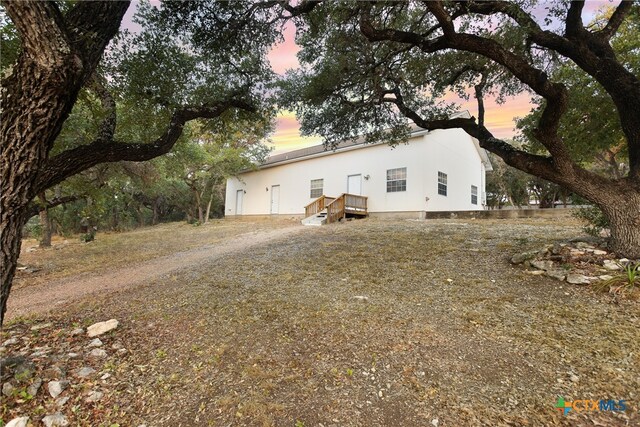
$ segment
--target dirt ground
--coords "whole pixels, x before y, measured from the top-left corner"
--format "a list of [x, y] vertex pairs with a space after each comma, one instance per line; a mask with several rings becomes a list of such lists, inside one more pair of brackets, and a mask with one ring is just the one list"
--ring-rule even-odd
[[[26, 414], [36, 426], [44, 415], [59, 411], [72, 425], [137, 426], [251, 425], [304, 426], [454, 426], [639, 425], [638, 394], [640, 387], [640, 304], [636, 298], [612, 299], [609, 295], [528, 273], [508, 261], [511, 255], [581, 235], [580, 226], [569, 219], [396, 221], [368, 219], [315, 228], [283, 223], [220, 222], [199, 230], [167, 226], [141, 237], [117, 235], [86, 245], [57, 250], [28, 252], [20, 261], [43, 270], [21, 276], [10, 304], [22, 310], [3, 330], [2, 341], [14, 338], [19, 343], [5, 346], [5, 353], [32, 358], [37, 375], [46, 381], [65, 378], [71, 383], [62, 395], [71, 398], [61, 406], [41, 390], [36, 396], [3, 398], [1, 417], [5, 421]], [[100, 338], [107, 355], [99, 359], [88, 357], [89, 338], [73, 330], [114, 317], [120, 327]], [[555, 408], [559, 397], [569, 400], [625, 400], [625, 411], [572, 410], [566, 416]], [[88, 247], [100, 253], [95, 271], [76, 271]], [[93, 377], [79, 378], [74, 372], [87, 365], [96, 371]], [[115, 267], [123, 257], [134, 260], [139, 269]], [[47, 305], [50, 300], [55, 310], [48, 314], [25, 315]], [[53, 291], [35, 304], [23, 303], [49, 289]], [[108, 291], [86, 294], [85, 285], [93, 292], [102, 282]], [[100, 400], [88, 401], [88, 393], [100, 391]], [[56, 303], [59, 289], [64, 289], [66, 302]], [[158, 239], [163, 248], [144, 249]]]

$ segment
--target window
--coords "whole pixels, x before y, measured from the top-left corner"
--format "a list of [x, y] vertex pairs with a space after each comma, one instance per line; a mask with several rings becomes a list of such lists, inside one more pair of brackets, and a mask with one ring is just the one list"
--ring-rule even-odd
[[440, 195], [447, 196], [447, 174], [446, 174], [442, 172], [438, 172], [438, 194]]
[[315, 179], [310, 181], [310, 197], [313, 198], [318, 198], [322, 196], [323, 194], [323, 179]]
[[471, 187], [471, 203], [475, 205], [479, 204], [478, 203], [478, 187], [473, 185]]
[[391, 169], [387, 170], [387, 192], [397, 192], [406, 191], [406, 168], [401, 168]]

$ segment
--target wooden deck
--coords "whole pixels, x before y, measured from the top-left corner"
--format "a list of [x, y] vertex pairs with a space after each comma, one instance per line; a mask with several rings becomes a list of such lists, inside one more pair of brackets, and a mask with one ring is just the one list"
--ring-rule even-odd
[[305, 207], [305, 216], [308, 217], [321, 212], [326, 209], [326, 213], [327, 223], [336, 222], [348, 216], [355, 217], [364, 217], [368, 216], [367, 203], [367, 197], [353, 194], [344, 193], [336, 198], [330, 197], [324, 195], [314, 201]]

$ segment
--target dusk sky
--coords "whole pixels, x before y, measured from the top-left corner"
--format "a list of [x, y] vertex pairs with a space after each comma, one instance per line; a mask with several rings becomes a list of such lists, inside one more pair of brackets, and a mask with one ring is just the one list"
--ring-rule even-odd
[[[524, 116], [529, 113], [532, 107], [529, 94], [524, 94], [507, 99], [506, 103], [501, 105], [496, 104], [492, 99], [485, 100], [485, 106], [486, 114], [485, 121], [488, 128], [498, 138], [509, 138], [515, 135], [515, 119]], [[277, 126], [274, 134], [271, 138], [274, 144], [274, 153], [279, 153], [322, 143], [321, 137], [302, 137], [299, 132], [299, 124], [293, 112], [289, 111], [281, 111], [277, 119]], [[295, 30], [293, 25], [287, 25], [284, 34], [284, 42], [274, 47], [269, 54], [269, 59], [275, 72], [282, 74], [288, 69], [294, 69], [300, 67], [296, 55], [300, 48], [295, 43]], [[602, 0], [588, 0], [583, 12], [583, 21], [587, 22], [591, 20], [597, 10], [606, 5], [615, 6], [620, 1]], [[473, 98], [467, 101], [452, 96], [451, 101], [458, 101], [462, 110], [469, 110], [472, 115], [477, 116], [477, 104]], [[139, 28], [130, 21], [137, 7], [132, 5], [124, 18], [123, 25], [134, 31]], [[541, 12], [545, 9], [541, 7]]]

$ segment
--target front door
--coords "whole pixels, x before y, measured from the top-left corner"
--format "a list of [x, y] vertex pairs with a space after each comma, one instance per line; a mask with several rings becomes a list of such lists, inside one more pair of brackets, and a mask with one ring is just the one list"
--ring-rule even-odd
[[278, 214], [279, 212], [279, 201], [280, 189], [280, 185], [273, 185], [271, 188], [271, 214]]
[[236, 203], [236, 207], [235, 214], [238, 215], [242, 215], [243, 198], [244, 190], [237, 190]]
[[356, 174], [358, 175], [348, 175], [347, 192], [348, 194], [361, 195], [362, 191], [362, 185], [361, 174]]

